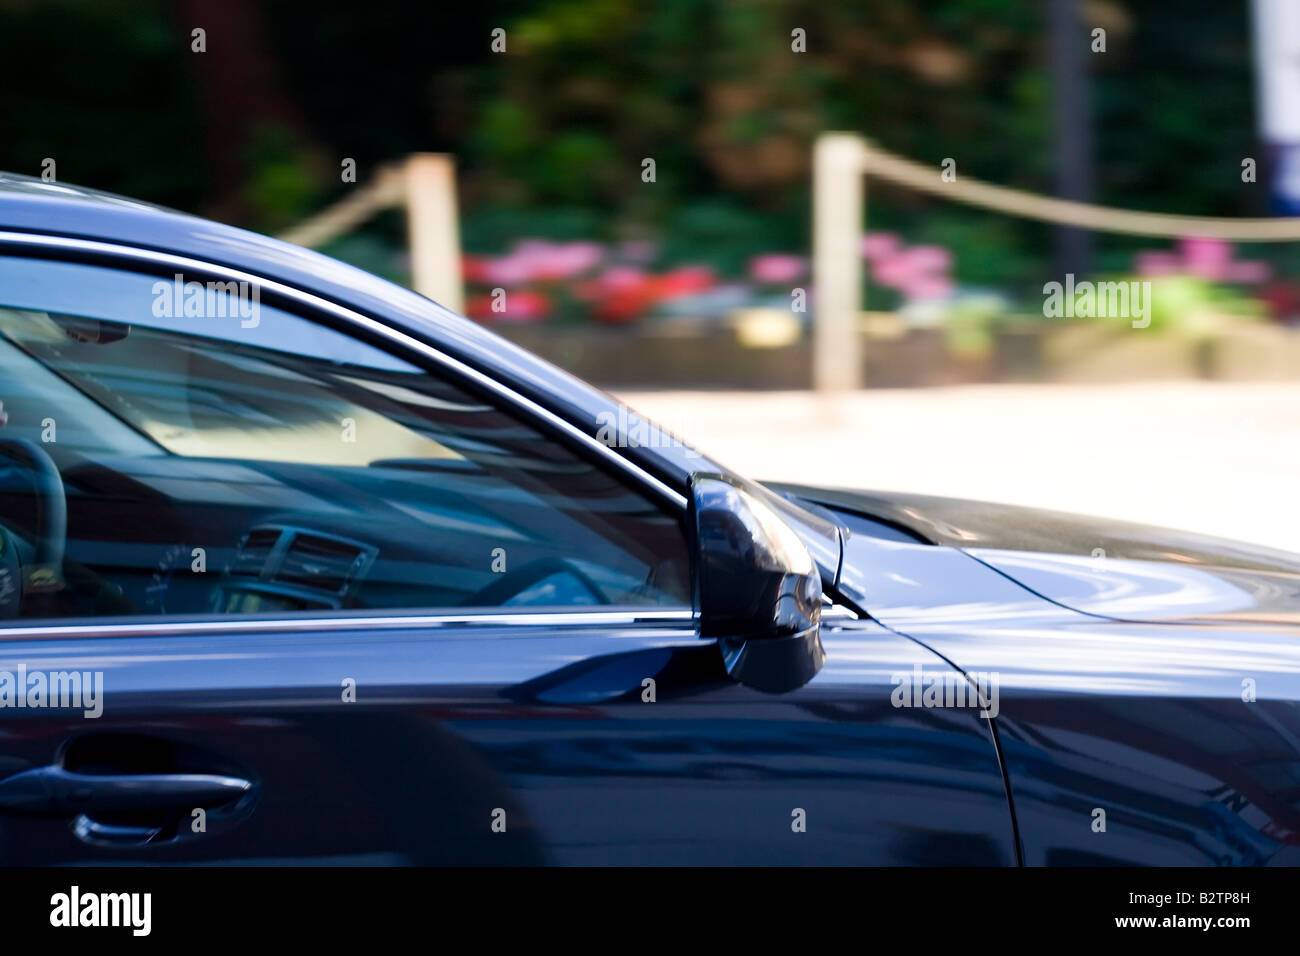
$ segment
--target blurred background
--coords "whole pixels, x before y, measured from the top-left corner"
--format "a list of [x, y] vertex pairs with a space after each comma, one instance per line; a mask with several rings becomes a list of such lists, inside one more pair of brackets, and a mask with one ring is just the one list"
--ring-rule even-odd
[[[859, 247], [854, 388], [814, 389], [813, 152], [819, 134], [844, 130], [933, 171], [935, 183], [977, 181], [1124, 210], [1240, 219], [1300, 213], [1300, 8], [1293, 0], [871, 0], [830, 4], [801, 0], [514, 0], [471, 4], [322, 0], [0, 0], [1, 169], [109, 190], [268, 233], [287, 235], [398, 282], [416, 285], [405, 205], [389, 201], [305, 240], [302, 230], [419, 154], [445, 154], [454, 164], [455, 292], [446, 303], [599, 385], [753, 477], [979, 497], [1186, 527], [1300, 549], [1300, 241], [1239, 242], [1193, 234], [1150, 237], [1040, 223], [866, 174]], [[1150, 282], [1150, 321], [1050, 315], [1044, 286], [1067, 280]]]

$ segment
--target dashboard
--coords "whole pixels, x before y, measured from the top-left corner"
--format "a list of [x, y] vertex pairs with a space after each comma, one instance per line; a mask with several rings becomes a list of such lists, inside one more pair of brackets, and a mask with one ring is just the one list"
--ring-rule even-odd
[[[40, 616], [222, 615], [377, 608], [437, 608], [515, 604], [565, 606], [608, 603], [680, 605], [689, 593], [687, 561], [666, 568], [648, 564], [615, 543], [601, 524], [603, 515], [558, 507], [561, 496], [521, 492], [457, 461], [425, 465], [382, 463], [380, 467], [336, 466], [172, 456], [113, 456], [51, 448], [62, 478], [67, 507], [66, 590]], [[0, 484], [0, 525], [31, 539], [32, 490]]]

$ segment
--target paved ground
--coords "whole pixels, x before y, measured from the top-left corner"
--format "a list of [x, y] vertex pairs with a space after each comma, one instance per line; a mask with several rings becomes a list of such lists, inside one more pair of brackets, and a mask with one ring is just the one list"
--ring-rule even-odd
[[1235, 537], [1300, 552], [1300, 385], [1187, 383], [1090, 386], [1004, 385], [865, 391], [825, 400], [804, 392], [640, 392], [621, 395], [630, 406], [690, 440], [722, 462], [751, 477], [962, 496], [1122, 518]]

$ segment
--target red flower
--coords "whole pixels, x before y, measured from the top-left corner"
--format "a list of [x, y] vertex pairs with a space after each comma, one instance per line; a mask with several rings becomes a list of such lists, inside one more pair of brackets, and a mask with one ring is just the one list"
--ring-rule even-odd
[[659, 299], [667, 299], [696, 294], [712, 287], [715, 283], [715, 278], [711, 269], [705, 266], [682, 266], [658, 278], [656, 285]]
[[552, 304], [549, 298], [540, 292], [525, 289], [506, 292], [502, 295], [490, 294], [473, 295], [466, 303], [466, 314], [477, 321], [488, 323], [528, 323], [542, 320], [551, 313]]
[[462, 275], [465, 282], [481, 283], [485, 282], [488, 270], [488, 261], [485, 257], [473, 256], [463, 256], [461, 266]]

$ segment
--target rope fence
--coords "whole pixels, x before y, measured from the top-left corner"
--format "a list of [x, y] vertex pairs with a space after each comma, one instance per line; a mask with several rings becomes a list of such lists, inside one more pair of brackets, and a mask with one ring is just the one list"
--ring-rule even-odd
[[861, 341], [857, 320], [862, 307], [860, 251], [865, 219], [865, 178], [879, 179], [956, 202], [1027, 219], [1102, 232], [1174, 239], [1196, 237], [1242, 242], [1283, 242], [1300, 240], [1300, 218], [1238, 218], [1202, 217], [1134, 211], [1046, 197], [961, 176], [945, 181], [939, 167], [919, 163], [891, 153], [852, 133], [823, 133], [815, 142], [813, 165], [813, 273], [817, 299], [813, 336], [813, 378], [816, 391], [831, 392], [860, 388], [862, 372]]
[[1215, 218], [1133, 211], [1041, 196], [960, 176], [949, 182], [942, 181], [935, 168], [889, 153], [863, 139], [861, 163], [864, 174], [954, 201], [1028, 219], [1105, 232], [1164, 238], [1202, 237], [1244, 242], [1282, 242], [1300, 240], [1300, 218]]
[[380, 167], [369, 182], [360, 186], [344, 198], [279, 235], [280, 239], [313, 249], [350, 232], [385, 208], [405, 207], [413, 289], [457, 313], [464, 309], [454, 161], [445, 154], [413, 154], [399, 164]]
[[[813, 381], [817, 391], [840, 391], [861, 386], [862, 364], [858, 319], [861, 309], [862, 268], [860, 252], [866, 209], [865, 178], [879, 179], [945, 199], [1017, 217], [1093, 231], [1163, 238], [1203, 237], [1240, 242], [1283, 242], [1300, 240], [1300, 218], [1199, 217], [1128, 210], [1047, 197], [962, 176], [945, 182], [938, 168], [895, 155], [852, 133], [821, 133], [813, 148], [813, 283], [818, 297], [813, 332]], [[452, 157], [440, 154], [414, 154], [399, 164], [379, 168], [372, 180], [345, 198], [280, 235], [283, 240], [315, 248], [349, 232], [384, 208], [406, 208], [413, 286], [419, 292], [458, 312], [463, 302], [454, 164]]]
[[344, 198], [281, 234], [278, 238], [291, 243], [310, 248], [318, 248], [332, 240], [352, 231], [381, 210], [402, 205], [405, 199], [405, 180], [399, 167], [388, 166], [380, 169], [371, 182], [359, 187]]

